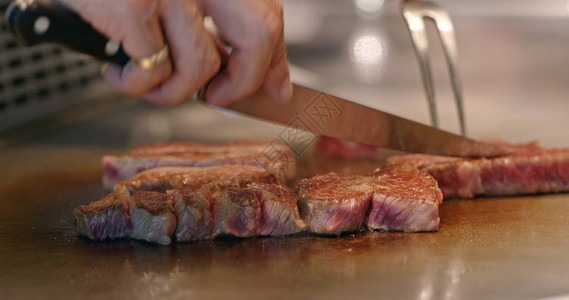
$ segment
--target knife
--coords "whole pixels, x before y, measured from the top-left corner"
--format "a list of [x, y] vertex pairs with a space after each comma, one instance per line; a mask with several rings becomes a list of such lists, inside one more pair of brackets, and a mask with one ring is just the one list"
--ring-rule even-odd
[[[293, 94], [291, 102], [287, 104], [274, 103], [261, 89], [251, 97], [225, 107], [227, 109], [258, 118], [286, 125], [289, 129], [313, 132], [317, 134], [383, 148], [408, 152], [465, 157], [490, 157], [506, 155], [511, 152], [494, 145], [473, 140], [447, 132], [368, 107], [319, 91], [293, 83]], [[16, 38], [26, 45], [34, 45], [40, 43], [56, 43], [107, 62], [124, 65], [130, 60], [118, 43], [110, 40], [94, 29], [77, 14], [59, 2], [52, 0], [18, 0], [10, 4], [6, 12], [9, 27]], [[200, 94], [203, 101], [205, 87]]]

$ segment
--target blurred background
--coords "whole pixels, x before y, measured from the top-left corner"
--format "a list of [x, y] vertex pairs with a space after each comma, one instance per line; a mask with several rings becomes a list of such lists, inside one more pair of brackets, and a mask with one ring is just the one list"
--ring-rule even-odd
[[[5, 19], [0, 20], [0, 145], [8, 145], [25, 141], [40, 144], [100, 145], [121, 147], [143, 143], [190, 139], [201, 141], [222, 140], [247, 137], [276, 137], [282, 127], [240, 117], [230, 113], [215, 111], [195, 103], [188, 103], [176, 108], [160, 108], [112, 92], [100, 79], [98, 62], [53, 45], [44, 45], [28, 48], [20, 47], [7, 31]], [[478, 138], [499, 138], [512, 142], [525, 142], [538, 139], [544, 146], [569, 147], [569, 135], [565, 128], [569, 123], [569, 1], [490, 0], [470, 1], [435, 1], [448, 10], [454, 22], [459, 50], [459, 68], [463, 86], [467, 128], [470, 136]], [[401, 15], [399, 1], [367, 0], [283, 0], [285, 15], [285, 33], [293, 81], [426, 124], [430, 124], [427, 104], [416, 59], [407, 28]], [[443, 129], [458, 133], [458, 120], [443, 52], [433, 26], [428, 26], [431, 58], [440, 123]], [[0, 2], [2, 14], [8, 2]]]

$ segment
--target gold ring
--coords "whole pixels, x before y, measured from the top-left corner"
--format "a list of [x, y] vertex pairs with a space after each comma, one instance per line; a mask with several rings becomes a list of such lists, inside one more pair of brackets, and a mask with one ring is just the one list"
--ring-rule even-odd
[[169, 51], [168, 45], [165, 45], [161, 50], [154, 54], [150, 56], [143, 58], [131, 58], [132, 62], [143, 69], [148, 70], [146, 69], [151, 69], [157, 65], [158, 64], [162, 62], [168, 57]]

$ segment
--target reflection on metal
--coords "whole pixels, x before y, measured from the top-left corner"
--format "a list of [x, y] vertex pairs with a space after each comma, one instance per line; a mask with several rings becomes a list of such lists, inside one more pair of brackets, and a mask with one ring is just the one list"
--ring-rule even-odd
[[457, 294], [461, 290], [460, 287], [463, 278], [467, 271], [467, 267], [462, 257], [457, 254], [452, 260], [447, 270], [447, 275], [448, 279], [442, 282], [446, 282], [446, 286], [444, 288], [444, 299], [457, 299], [461, 296]]
[[456, 102], [459, 118], [461, 134], [466, 135], [465, 121], [462, 96], [462, 90], [457, 66], [458, 62], [457, 55], [457, 48], [453, 24], [447, 12], [436, 4], [428, 1], [421, 1], [405, 0], [402, 5], [402, 12], [408, 26], [416, 53], [418, 58], [424, 86], [428, 100], [431, 119], [433, 126], [438, 127], [438, 119], [435, 100], [434, 88], [428, 55], [429, 51], [427, 35], [425, 29], [424, 18], [432, 20], [436, 25], [443, 47], [448, 65], [453, 90]]
[[354, 3], [356, 7], [356, 11], [361, 17], [366, 18], [373, 18], [378, 16], [383, 6], [384, 2], [384, 0], [354, 0]]
[[366, 83], [371, 84], [379, 82], [382, 72], [382, 67], [387, 56], [387, 47], [384, 38], [379, 34], [375, 32], [367, 32], [356, 35], [350, 44], [350, 56], [356, 67], [356, 71], [359, 78]]
[[355, 0], [355, 3], [357, 7], [363, 11], [368, 12], [374, 12], [378, 11], [382, 8], [384, 1], [382, 0]]
[[367, 65], [380, 63], [383, 57], [383, 46], [380, 40], [376, 36], [370, 35], [365, 35], [358, 38], [354, 43], [352, 48], [353, 60], [357, 63]]
[[425, 273], [428, 274], [429, 280], [427, 283], [422, 283], [422, 286], [417, 298], [420, 300], [427, 300], [434, 299], [433, 296], [434, 296], [433, 277], [434, 277], [432, 273]]
[[[439, 257], [430, 261], [430, 265], [424, 270], [419, 283], [416, 299], [420, 300], [443, 299], [447, 300], [454, 299], [462, 299], [461, 294], [464, 290], [464, 278], [467, 273], [471, 271], [461, 252], [455, 250], [455, 252], [444, 258]], [[436, 257], [436, 254], [426, 253], [434, 257]]]

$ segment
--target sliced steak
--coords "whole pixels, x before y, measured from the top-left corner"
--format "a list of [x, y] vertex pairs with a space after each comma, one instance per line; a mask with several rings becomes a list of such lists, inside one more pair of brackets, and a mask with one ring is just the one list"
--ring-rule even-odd
[[421, 154], [406, 154], [404, 155], [397, 155], [389, 157], [387, 161], [388, 165], [405, 165], [416, 168], [420, 168], [424, 166], [429, 165], [449, 162], [453, 162], [461, 160], [463, 158], [455, 157], [439, 156], [435, 155]]
[[421, 157], [421, 155], [407, 155], [390, 158], [387, 163], [396, 164], [404, 164], [408, 161], [423, 161], [419, 164], [410, 163], [433, 176], [438, 182], [445, 197], [471, 198], [477, 196], [491, 195], [495, 196], [560, 192], [569, 191], [569, 150], [537, 149], [530, 144], [520, 148], [517, 153], [505, 157], [474, 159], [467, 159], [453, 158], [449, 161], [444, 161], [437, 157]]
[[[525, 144], [511, 144], [498, 140], [486, 140], [485, 142], [498, 146], [511, 153], [510, 155], [495, 158], [470, 159], [420, 154], [408, 154], [392, 156], [387, 160], [389, 165], [406, 165], [415, 167], [432, 175], [438, 183], [445, 197], [471, 198], [477, 196], [494, 196], [562, 192], [569, 191], [569, 149], [542, 149], [536, 141]], [[315, 150], [320, 153], [350, 158], [361, 157], [378, 159], [382, 157], [384, 150], [331, 138], [320, 138], [316, 144]]]
[[167, 245], [171, 243], [171, 237], [176, 227], [176, 218], [173, 212], [173, 207], [170, 196], [156, 192], [142, 191], [137, 191], [132, 196], [132, 201], [130, 211], [130, 217], [132, 226], [132, 230], [128, 237], [135, 239], [144, 240], [153, 243]]
[[131, 155], [121, 156], [105, 156], [102, 161], [104, 170], [103, 181], [105, 188], [112, 189], [117, 182], [131, 177], [142, 171], [157, 167], [178, 166], [194, 166], [198, 167], [224, 165], [250, 165], [264, 168], [271, 171], [283, 181], [292, 179], [296, 171], [296, 164], [294, 156], [291, 150], [282, 144], [276, 142], [272, 143], [257, 141], [243, 141], [224, 144], [201, 144], [188, 142], [140, 146], [133, 148]]
[[[243, 237], [266, 235], [276, 236], [293, 234], [304, 230], [305, 226], [298, 212], [295, 193], [287, 187], [279, 185], [274, 175], [261, 168], [239, 165], [200, 168], [188, 167], [158, 168], [146, 171], [116, 186], [116, 190], [103, 199], [86, 206], [80, 206], [75, 211], [78, 232], [95, 240], [128, 236], [154, 243], [169, 244], [173, 234], [178, 241], [186, 241], [211, 238], [224, 235]], [[166, 195], [156, 192], [168, 190]]]
[[231, 235], [241, 237], [245, 237], [258, 235], [267, 236], [278, 236], [294, 234], [303, 231], [306, 227], [299, 214], [298, 208], [296, 204], [296, 194], [288, 188], [282, 185], [258, 183], [253, 183], [244, 188], [233, 187], [216, 191], [211, 194], [214, 200], [213, 210], [215, 215], [214, 230], [214, 235]]
[[273, 236], [277, 236], [294, 234], [305, 230], [306, 226], [300, 216], [297, 204], [297, 196], [294, 191], [282, 185], [261, 183], [252, 183], [247, 187], [257, 192], [262, 205], [262, 224], [258, 231], [258, 235]]
[[292, 178], [296, 171], [296, 163], [293, 162], [287, 163], [280, 161], [270, 161], [257, 154], [244, 153], [243, 154], [170, 154], [166, 156], [162, 155], [130, 156], [105, 156], [103, 159], [104, 172], [103, 179], [103, 183], [106, 189], [112, 189], [117, 182], [130, 178], [143, 171], [159, 167], [191, 166], [192, 167], [205, 167], [227, 165], [247, 165], [259, 167], [266, 169], [274, 174], [283, 182]]
[[201, 167], [166, 167], [150, 169], [142, 172], [133, 177], [120, 182], [115, 185], [115, 188], [125, 187], [132, 193], [139, 190], [143, 190], [163, 192], [172, 189], [186, 187], [198, 187], [207, 184], [219, 184], [226, 185], [231, 184], [241, 186], [252, 182], [273, 183], [278, 183], [279, 181], [275, 175], [265, 169], [257, 167], [244, 165], [227, 165], [223, 166]]
[[330, 173], [303, 180], [299, 183], [298, 192], [300, 197], [299, 206], [301, 215], [311, 232], [322, 234], [336, 235], [346, 232], [359, 231], [365, 224], [370, 229], [406, 231], [410, 232], [438, 230], [439, 222], [438, 206], [442, 201], [442, 194], [435, 180], [428, 174], [409, 167], [384, 167], [375, 171], [373, 176], [349, 175]]
[[248, 237], [260, 235], [269, 236], [279, 236], [297, 233], [305, 229], [304, 223], [300, 217], [296, 203], [296, 196], [293, 191], [282, 185], [261, 183], [253, 183], [244, 187], [232, 186], [209, 185], [198, 188], [186, 188], [168, 191], [174, 201], [174, 209], [178, 222], [175, 238], [179, 241], [185, 241], [210, 238], [218, 236], [230, 235], [240, 237]]
[[157, 144], [142, 145], [133, 147], [130, 150], [130, 155], [145, 155], [186, 153], [203, 154], [212, 154], [217, 153], [221, 154], [234, 153], [249, 153], [258, 154], [270, 147], [274, 147], [282, 151], [291, 153], [291, 149], [279, 141], [265, 140], [237, 140], [229, 142], [218, 144], [190, 142], [176, 142]]
[[86, 206], [81, 205], [74, 209], [75, 226], [76, 232], [93, 240], [99, 240], [123, 238], [130, 234], [131, 230], [131, 224], [129, 215], [130, 195], [127, 189], [123, 187], [119, 188], [105, 197]]
[[230, 235], [238, 237], [251, 237], [256, 235], [258, 229], [262, 224], [262, 213], [261, 202], [255, 190], [246, 188], [233, 187], [216, 191], [211, 194], [214, 200], [213, 210], [214, 218], [214, 236], [225, 235]]
[[170, 244], [170, 237], [174, 230], [176, 223], [175, 217], [172, 211], [172, 205], [168, 196], [160, 193], [144, 191], [145, 192], [136, 192], [132, 197], [125, 187], [118, 187], [116, 191], [109, 194], [102, 199], [91, 203], [86, 206], [82, 205], [74, 209], [75, 224], [76, 230], [79, 234], [86, 236], [93, 240], [98, 240], [122, 238], [129, 236], [132, 238], [145, 240], [153, 243]]
[[177, 226], [175, 232], [175, 239], [180, 242], [205, 239], [210, 239], [213, 235], [213, 224], [214, 220], [212, 212], [213, 206], [213, 201], [208, 187], [204, 188], [200, 187], [194, 188], [191, 187], [172, 190], [169, 190], [168, 193], [172, 199], [174, 204], [174, 211], [177, 221]]
[[320, 175], [310, 178], [301, 180], [298, 185], [299, 205], [300, 213], [309, 231], [320, 234], [334, 235], [338, 235], [344, 232], [350, 232], [359, 231], [365, 225], [369, 211], [372, 195], [373, 187], [372, 182], [373, 178], [369, 176], [339, 174], [335, 173], [329, 173], [324, 175]]
[[378, 181], [374, 186], [371, 211], [367, 223], [368, 229], [394, 230], [410, 232], [425, 231], [434, 231], [438, 230], [440, 221], [438, 208], [443, 199], [443, 195], [436, 182], [429, 174], [422, 172], [410, 167], [388, 167], [387, 166], [374, 171], [373, 175]]

